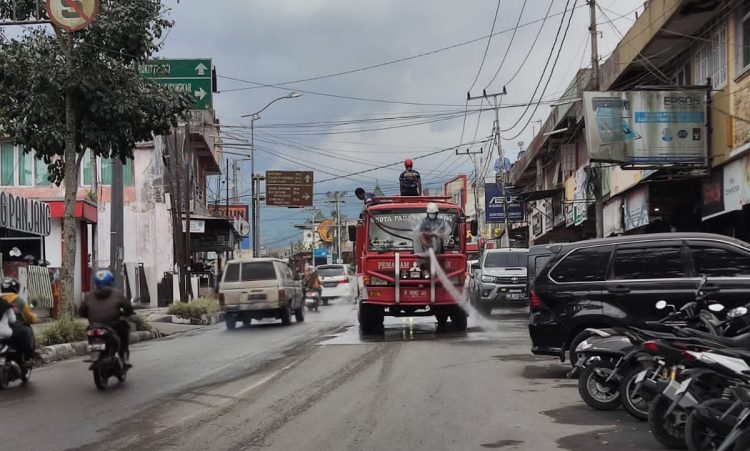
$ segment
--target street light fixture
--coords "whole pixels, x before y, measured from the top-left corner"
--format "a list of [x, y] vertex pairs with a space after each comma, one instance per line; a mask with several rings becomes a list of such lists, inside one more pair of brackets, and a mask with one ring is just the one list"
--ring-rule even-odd
[[279, 97], [270, 101], [261, 109], [254, 113], [240, 116], [244, 118], [251, 117], [251, 138], [250, 142], [251, 174], [251, 195], [252, 201], [251, 205], [252, 209], [251, 216], [251, 231], [253, 239], [253, 248], [252, 257], [258, 257], [259, 247], [259, 241], [260, 235], [258, 230], [259, 222], [259, 212], [260, 206], [256, 191], [255, 158], [254, 154], [255, 150], [254, 143], [254, 122], [260, 118], [260, 114], [275, 102], [286, 99], [293, 99], [301, 96], [302, 94], [296, 91], [292, 91], [285, 96]]

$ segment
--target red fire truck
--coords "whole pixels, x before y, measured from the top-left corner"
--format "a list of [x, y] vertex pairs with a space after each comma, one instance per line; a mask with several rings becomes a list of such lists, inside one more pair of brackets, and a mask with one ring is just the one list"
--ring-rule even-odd
[[440, 268], [458, 293], [462, 292], [467, 272], [467, 255], [466, 244], [467, 226], [476, 234], [474, 223], [467, 224], [461, 208], [449, 202], [450, 197], [405, 197], [395, 196], [374, 198], [366, 208], [357, 226], [350, 229], [350, 239], [354, 237], [357, 260], [357, 275], [360, 295], [359, 310], [359, 323], [363, 333], [380, 333], [383, 329], [384, 316], [435, 316], [439, 325], [447, 324], [449, 317], [455, 330], [464, 331], [467, 324], [467, 315], [457, 300], [441, 282], [435, 265], [426, 264], [426, 259], [415, 254], [413, 240], [418, 223], [426, 216], [426, 207], [432, 201], [438, 206], [440, 218], [447, 222], [451, 230], [450, 235], [443, 240], [443, 249], [441, 254], [436, 255]]

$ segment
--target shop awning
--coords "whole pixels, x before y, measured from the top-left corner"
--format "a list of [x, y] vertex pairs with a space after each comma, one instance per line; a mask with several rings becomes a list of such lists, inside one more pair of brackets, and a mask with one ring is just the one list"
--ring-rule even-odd
[[[98, 211], [96, 205], [86, 200], [79, 200], [76, 200], [74, 212], [74, 217], [86, 221], [86, 222], [96, 224], [98, 221]], [[65, 206], [65, 202], [62, 200], [56, 199], [58, 200], [43, 200], [51, 207], [51, 218], [62, 218], [66, 215], [64, 214]]]

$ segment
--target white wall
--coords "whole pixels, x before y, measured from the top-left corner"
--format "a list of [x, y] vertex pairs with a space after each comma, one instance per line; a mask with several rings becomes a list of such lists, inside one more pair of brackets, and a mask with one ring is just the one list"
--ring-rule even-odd
[[50, 266], [59, 268], [62, 264], [62, 226], [61, 228], [62, 219], [56, 218], [51, 219], [51, 230], [50, 235], [45, 238], [45, 247], [46, 259], [50, 262]]

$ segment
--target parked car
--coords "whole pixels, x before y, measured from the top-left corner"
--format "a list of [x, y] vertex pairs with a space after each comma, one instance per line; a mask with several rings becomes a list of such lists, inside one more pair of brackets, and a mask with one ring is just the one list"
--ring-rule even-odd
[[527, 261], [528, 249], [506, 248], [502, 249], [488, 249], [483, 253], [479, 270], [472, 273], [469, 288], [469, 300], [482, 314], [489, 314], [493, 308], [510, 305], [520, 305], [528, 301], [527, 272]]
[[646, 321], [658, 320], [664, 314], [656, 309], [657, 301], [664, 300], [678, 308], [694, 299], [696, 288], [704, 275], [708, 278], [704, 290], [711, 294], [709, 299], [722, 304], [728, 309], [746, 304], [750, 298], [750, 244], [726, 236], [697, 233], [668, 233], [627, 236], [570, 243], [535, 246], [530, 249], [528, 260], [529, 273], [534, 280], [531, 284], [529, 330], [534, 354], [559, 356], [564, 362], [566, 353], [575, 364], [575, 347], [588, 336], [587, 328], [634, 326], [644, 326]]
[[331, 300], [337, 298], [343, 298], [351, 302], [357, 298], [357, 289], [356, 276], [354, 271], [349, 265], [339, 264], [330, 264], [328, 265], [322, 265], [315, 267], [321, 284], [322, 290], [321, 298], [324, 306]]
[[284, 325], [290, 324], [292, 312], [298, 322], [304, 321], [304, 298], [301, 284], [295, 278], [288, 264], [281, 260], [270, 258], [256, 258], [248, 260], [230, 260], [226, 265], [219, 288], [220, 302], [225, 312], [225, 321], [228, 329], [234, 329], [238, 320], [249, 326], [252, 319], [275, 318], [281, 320]]

